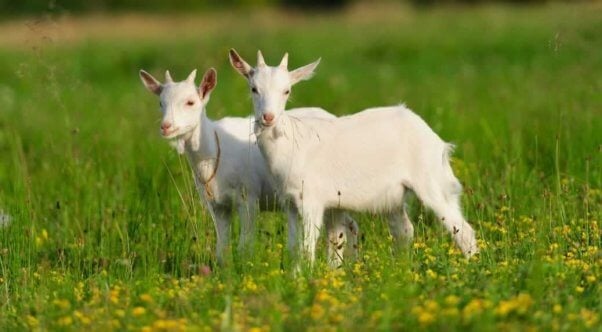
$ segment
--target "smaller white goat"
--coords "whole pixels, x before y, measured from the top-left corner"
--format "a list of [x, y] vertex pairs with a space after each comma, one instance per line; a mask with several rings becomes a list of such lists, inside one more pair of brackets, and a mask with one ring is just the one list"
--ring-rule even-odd
[[[223, 263], [224, 248], [228, 245], [232, 208], [237, 207], [241, 228], [238, 250], [243, 253], [247, 252], [253, 245], [255, 211], [257, 202], [262, 209], [273, 209], [279, 205], [265, 161], [258, 149], [255, 138], [251, 131], [253, 118], [224, 118], [214, 122], [207, 117], [205, 109], [211, 93], [217, 82], [217, 72], [213, 69], [208, 69], [198, 89], [195, 85], [196, 70], [191, 73], [186, 80], [175, 83], [167, 70], [165, 76], [167, 81], [163, 84], [144, 70], [140, 70], [140, 78], [147, 89], [160, 97], [160, 104], [163, 115], [161, 126], [161, 133], [163, 137], [170, 140], [179, 153], [186, 153], [193, 170], [196, 185], [213, 218], [217, 233], [216, 254], [219, 265]], [[329, 236], [329, 259], [331, 265], [336, 266], [342, 262], [344, 248], [350, 249], [353, 256], [357, 247], [357, 223], [345, 213], [334, 210], [330, 213]], [[297, 221], [297, 211], [288, 203], [287, 208], [289, 224], [288, 229], [289, 240], [288, 246], [290, 251], [295, 252]], [[319, 108], [304, 108], [288, 111], [292, 117], [298, 116], [331, 118], [335, 117]]]
[[323, 211], [328, 208], [387, 213], [392, 236], [399, 242], [410, 241], [413, 236], [413, 226], [404, 208], [404, 195], [409, 190], [413, 191], [423, 203], [434, 211], [467, 257], [478, 251], [473, 228], [464, 220], [459, 203], [461, 185], [452, 172], [449, 161], [452, 145], [442, 141], [422, 119], [403, 105], [370, 109], [352, 115], [328, 119], [306, 118], [293, 118], [283, 112], [293, 84], [310, 77], [320, 60], [290, 72], [287, 68], [289, 58], [286, 54], [278, 67], [268, 67], [259, 51], [257, 68], [252, 68], [234, 50], [230, 50], [230, 61], [234, 68], [248, 80], [254, 106], [256, 133], [260, 149], [281, 190], [296, 206], [301, 212], [304, 228], [304, 249], [313, 263], [316, 241], [323, 223]]

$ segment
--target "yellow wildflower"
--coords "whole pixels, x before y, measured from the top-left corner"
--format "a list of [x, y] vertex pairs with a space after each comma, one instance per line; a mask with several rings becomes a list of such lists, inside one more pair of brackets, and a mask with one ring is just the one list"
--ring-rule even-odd
[[379, 310], [375, 310], [371, 315], [371, 321], [375, 321], [374, 322], [378, 321], [382, 318], [383, 314], [383, 312]]
[[580, 310], [580, 315], [585, 324], [588, 328], [591, 328], [595, 326], [598, 322], [599, 318], [598, 319], [598, 314], [594, 312], [584, 308]]
[[519, 294], [516, 300], [517, 302], [517, 312], [520, 314], [525, 314], [534, 303], [534, 301], [529, 294], [528, 294], [523, 293]]
[[335, 323], [339, 323], [343, 321], [344, 317], [342, 314], [338, 313], [332, 315], [328, 318], [330, 318], [330, 322]]
[[248, 332], [263, 332], [264, 330], [262, 328], [258, 327], [253, 327], [249, 329]]
[[330, 299], [330, 295], [324, 290], [320, 290], [316, 295], [316, 300], [319, 302], [325, 302], [329, 300]]
[[125, 317], [125, 311], [122, 309], [116, 309], [114, 313], [117, 317], [121, 318]]
[[454, 295], [448, 295], [444, 300], [445, 303], [450, 306], [456, 306], [459, 302], [460, 298]]
[[118, 329], [119, 327], [120, 329], [121, 325], [120, 321], [116, 319], [112, 319], [111, 322], [111, 326]]
[[315, 320], [318, 320], [323, 317], [323, 316], [325, 312], [324, 308], [319, 304], [315, 303], [312, 305], [310, 313], [311, 318]]
[[113, 304], [118, 304], [119, 302], [119, 294], [120, 290], [119, 286], [115, 286], [110, 292], [109, 294], [109, 298]]
[[459, 309], [455, 307], [451, 307], [453, 308], [446, 308], [441, 311], [444, 316], [449, 317], [455, 317], [459, 316]]
[[427, 326], [435, 321], [435, 315], [438, 310], [439, 306], [435, 301], [430, 300], [426, 302], [424, 307], [419, 305], [411, 309], [412, 314], [417, 317], [417, 319], [421, 326]]
[[69, 316], [63, 316], [65, 317], [61, 317], [58, 321], [58, 324], [61, 326], [69, 326], [73, 323], [73, 319]]
[[437, 273], [430, 269], [429, 268], [426, 272], [427, 276], [432, 279], [436, 279], [437, 277]]
[[74, 292], [76, 299], [77, 302], [82, 301], [84, 292], [83, 290], [84, 286], [84, 283], [80, 281], [81, 282], [78, 282], [76, 287], [74, 290]]
[[66, 310], [70, 308], [70, 303], [68, 300], [64, 299], [55, 299], [52, 303], [61, 309]]
[[144, 293], [146, 294], [141, 294], [140, 296], [140, 300], [147, 303], [152, 303], [153, 301], [153, 299], [151, 295]]
[[257, 284], [253, 281], [252, 277], [245, 277], [243, 280], [243, 289], [249, 292], [256, 292], [258, 288]]
[[482, 313], [488, 306], [489, 308], [489, 302], [485, 301], [481, 299], [472, 299], [463, 309], [462, 314], [465, 320], [469, 320], [473, 317], [478, 315]]
[[534, 302], [530, 295], [522, 293], [517, 296], [508, 300], [500, 302], [495, 310], [496, 315], [504, 317], [513, 312], [515, 312], [523, 316], [533, 304]]
[[514, 303], [511, 301], [501, 301], [498, 305], [498, 306], [495, 310], [496, 315], [504, 317], [514, 310]]
[[429, 325], [433, 322], [435, 321], [435, 315], [427, 311], [422, 311], [418, 316], [418, 320], [421, 325], [425, 326]]
[[170, 319], [159, 319], [153, 323], [153, 328], [156, 330], [165, 330], [172, 331], [181, 330], [185, 330], [186, 323], [185, 319], [176, 320]]
[[158, 329], [166, 329], [167, 327], [167, 325], [166, 320], [160, 319], [153, 323], [153, 328]]
[[26, 320], [27, 323], [29, 327], [34, 328], [39, 326], [39, 320], [35, 317], [31, 315], [27, 315]]
[[430, 300], [429, 300], [425, 302], [425, 309], [431, 312], [435, 312], [438, 311], [439, 307], [439, 305], [436, 301]]
[[140, 316], [145, 314], [146, 313], [146, 309], [143, 307], [138, 306], [133, 309], [132, 314], [135, 316]]
[[345, 283], [341, 280], [343, 279], [337, 278], [336, 277], [332, 279], [331, 286], [336, 289], [337, 289], [341, 288], [344, 284]]
[[423, 242], [417, 241], [413, 243], [413, 248], [416, 249], [426, 248], [426, 244]]

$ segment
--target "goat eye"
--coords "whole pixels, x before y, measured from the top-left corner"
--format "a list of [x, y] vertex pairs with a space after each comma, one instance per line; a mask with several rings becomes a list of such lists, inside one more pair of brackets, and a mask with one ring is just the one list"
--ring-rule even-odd
[[251, 89], [252, 93], [253, 93], [257, 94], [258, 92], [257, 88], [256, 87], [252, 87]]
[[185, 103], [189, 106], [193, 106], [194, 105], [194, 101], [190, 100]]
[[290, 90], [287, 90], [283, 93], [286, 95], [290, 94]]

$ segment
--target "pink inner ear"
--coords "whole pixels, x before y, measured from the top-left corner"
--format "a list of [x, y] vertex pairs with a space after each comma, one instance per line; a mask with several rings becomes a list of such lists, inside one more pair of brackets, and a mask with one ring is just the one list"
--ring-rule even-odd
[[151, 81], [149, 81], [147, 86], [152, 92], [156, 94], [160, 94], [160, 93], [162, 89], [161, 85], [159, 83]]
[[159, 93], [161, 89], [161, 84], [155, 79], [151, 76], [145, 72], [141, 72], [141, 76], [144, 82], [148, 89], [155, 93]]
[[243, 69], [244, 67], [243, 63], [240, 57], [235, 53], [231, 53], [231, 59], [234, 66], [239, 69]]
[[204, 99], [208, 93], [208, 92], [212, 90], [215, 85], [215, 82], [214, 77], [212, 77], [202, 82], [201, 89], [202, 96]]

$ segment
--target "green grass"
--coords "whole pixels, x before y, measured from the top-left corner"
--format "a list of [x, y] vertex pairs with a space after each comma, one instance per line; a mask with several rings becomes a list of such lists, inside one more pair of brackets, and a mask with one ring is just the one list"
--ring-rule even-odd
[[[451, 8], [419, 12], [396, 8], [348, 14], [281, 17], [275, 12], [198, 17], [197, 31], [166, 24], [167, 33], [134, 38], [123, 32], [63, 42], [52, 40], [0, 48], [0, 209], [13, 220], [0, 230], [0, 325], [8, 330], [107, 330], [180, 327], [192, 330], [296, 330], [333, 328], [343, 330], [492, 330], [497, 329], [600, 330], [602, 253], [600, 222], [602, 213], [602, 12], [599, 6], [576, 6]], [[286, 251], [285, 217], [279, 213], [265, 213], [259, 217], [256, 254], [247, 262], [232, 254], [228, 266], [205, 273], [214, 260], [215, 230], [195, 191], [187, 161], [176, 154], [158, 134], [159, 113], [156, 98], [144, 90], [136, 73], [141, 67], [157, 75], [167, 68], [180, 80], [193, 69], [217, 68], [218, 85], [207, 110], [211, 118], [251, 114], [251, 104], [245, 81], [228, 66], [227, 51], [232, 46], [250, 61], [260, 47], [269, 63], [276, 64], [287, 50], [292, 68], [323, 57], [315, 78], [295, 86], [289, 107], [318, 105], [336, 114], [353, 113], [367, 107], [404, 102], [424, 118], [446, 140], [457, 144], [453, 165], [466, 190], [462, 201], [466, 216], [477, 231], [482, 251], [477, 259], [465, 261], [431, 213], [414, 200], [410, 209], [417, 233], [412, 247], [394, 254], [382, 217], [356, 213], [362, 234], [360, 260], [334, 272], [325, 267], [323, 244], [314, 270], [294, 275]], [[232, 236], [235, 245], [238, 231], [234, 226]]]

